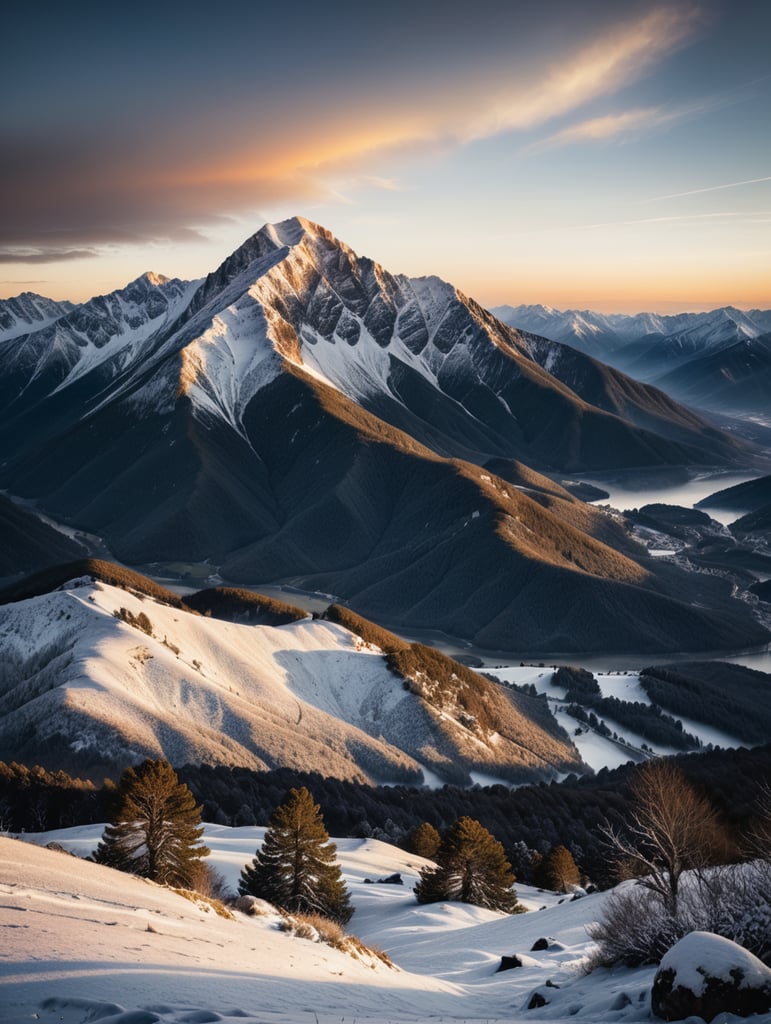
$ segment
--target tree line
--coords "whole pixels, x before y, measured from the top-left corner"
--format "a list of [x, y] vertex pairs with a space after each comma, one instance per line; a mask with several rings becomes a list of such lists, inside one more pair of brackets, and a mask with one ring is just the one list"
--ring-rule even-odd
[[[335, 836], [371, 836], [398, 843], [425, 821], [442, 833], [464, 815], [476, 819], [501, 842], [519, 880], [533, 882], [533, 852], [545, 855], [556, 846], [565, 845], [585, 874], [601, 887], [612, 882], [607, 855], [600, 832], [606, 822], [615, 827], [622, 826], [639, 766], [629, 765], [612, 770], [603, 769], [594, 776], [570, 777], [562, 782], [509, 789], [502, 785], [469, 789], [447, 786], [435, 790], [405, 786], [376, 787], [285, 769], [263, 772], [219, 766], [186, 766], [177, 769], [180, 780], [188, 786], [206, 821], [228, 825], [264, 824], [289, 789], [306, 787], [321, 808], [328, 830]], [[44, 830], [112, 820], [117, 783], [107, 779], [100, 785], [70, 777], [65, 772], [0, 762], [0, 830], [13, 833]], [[702, 793], [706, 792], [735, 833], [746, 829], [754, 813], [752, 799], [758, 780], [771, 778], [771, 744], [752, 749], [718, 750], [679, 756], [676, 760], [686, 778]]]

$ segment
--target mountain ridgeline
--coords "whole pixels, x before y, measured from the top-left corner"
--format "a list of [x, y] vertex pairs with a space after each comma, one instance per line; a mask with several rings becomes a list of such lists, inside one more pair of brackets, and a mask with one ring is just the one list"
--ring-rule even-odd
[[[233, 585], [287, 581], [299, 588], [334, 595], [351, 608], [392, 629], [440, 630], [488, 649], [528, 652], [715, 650], [762, 643], [768, 635], [724, 578], [693, 574], [649, 558], [620, 522], [574, 498], [547, 475], [635, 468], [733, 465], [752, 456], [741, 444], [663, 394], [568, 347], [512, 328], [440, 279], [395, 276], [308, 221], [296, 218], [261, 229], [203, 281], [189, 283], [146, 275], [121, 292], [92, 300], [3, 343], [0, 382], [1, 487], [58, 521], [101, 540], [114, 557], [134, 567], [162, 563], [205, 564]], [[8, 568], [8, 574], [45, 566], [41, 555]]]
[[548, 711], [546, 702], [485, 678], [437, 651], [404, 641], [347, 610], [331, 606], [323, 617], [313, 617], [288, 605], [232, 588], [210, 588], [183, 598], [126, 568], [92, 558], [50, 568], [0, 594], [0, 743], [6, 759], [87, 772], [96, 776], [148, 757], [163, 758], [175, 764], [219, 764], [263, 770], [285, 767], [364, 782], [421, 783], [428, 774], [448, 783], [470, 785], [476, 772], [508, 782], [522, 782], [585, 769], [574, 744]]
[[707, 409], [728, 412], [766, 414], [771, 383], [771, 310], [742, 310], [726, 307], [705, 312], [668, 315], [644, 313], [631, 316], [623, 314], [603, 314], [588, 310], [558, 310], [539, 305], [497, 307], [494, 311], [504, 322], [519, 329], [540, 334], [570, 346], [661, 388], [679, 401]]

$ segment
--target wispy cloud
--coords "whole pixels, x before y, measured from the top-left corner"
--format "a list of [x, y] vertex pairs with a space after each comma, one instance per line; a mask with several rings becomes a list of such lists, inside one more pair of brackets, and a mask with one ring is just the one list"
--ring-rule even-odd
[[[391, 192], [405, 187], [389, 170], [409, 159], [448, 157], [473, 141], [544, 124], [631, 84], [692, 38], [702, 22], [700, 8], [685, 2], [656, 7], [643, 15], [589, 27], [579, 43], [566, 43], [544, 63], [520, 52], [520, 60], [486, 66], [449, 67], [423, 82], [420, 90], [397, 106], [389, 95], [363, 90], [350, 109], [336, 106], [322, 82], [314, 92], [276, 116], [251, 96], [227, 96], [228, 117], [216, 103], [210, 111], [186, 112], [170, 129], [150, 129], [142, 118], [117, 120], [102, 131], [83, 122], [81, 136], [52, 139], [42, 136], [29, 145], [23, 136], [4, 140], [12, 158], [0, 172], [0, 262], [38, 263], [85, 258], [106, 245], [130, 245], [162, 240], [199, 241], [209, 224], [267, 205], [315, 202], [341, 196], [341, 180]], [[607, 138], [662, 121], [669, 115], [648, 109], [574, 126], [573, 138]]]
[[[95, 248], [65, 249], [54, 247], [40, 247], [35, 249], [16, 249], [12, 248], [0, 249], [0, 264], [41, 264], [97, 257], [100, 251]], [[25, 283], [37, 283], [35, 282], [21, 282]]]
[[652, 197], [643, 202], [655, 202], [677, 198], [687, 197], [700, 194], [737, 188], [771, 181], [771, 175], [761, 177], [743, 180], [711, 186], [698, 188], [676, 193]]
[[392, 191], [397, 192], [404, 191], [408, 188], [396, 178], [388, 178], [375, 175], [362, 175], [359, 179], [359, 184], [386, 191]]
[[627, 140], [669, 125], [680, 119], [685, 114], [675, 111], [667, 111], [661, 108], [644, 108], [589, 119], [567, 127], [527, 147], [525, 153], [535, 153], [567, 145], [591, 142], [620, 141]]
[[0, 285], [38, 285], [50, 283], [49, 279], [0, 279]]
[[677, 6], [656, 8], [644, 16], [607, 31], [593, 42], [551, 69], [542, 80], [536, 79], [514, 91], [508, 100], [480, 117], [474, 135], [487, 136], [509, 130], [530, 128], [579, 108], [590, 101], [614, 92], [634, 82], [665, 57], [682, 46], [702, 23], [702, 11], [694, 5], [686, 4]]
[[613, 220], [577, 225], [575, 230], [589, 230], [601, 228], [650, 224], [682, 223], [717, 220], [734, 221], [750, 223], [765, 223], [771, 215], [771, 211], [724, 211], [696, 214], [666, 215], [655, 217]]

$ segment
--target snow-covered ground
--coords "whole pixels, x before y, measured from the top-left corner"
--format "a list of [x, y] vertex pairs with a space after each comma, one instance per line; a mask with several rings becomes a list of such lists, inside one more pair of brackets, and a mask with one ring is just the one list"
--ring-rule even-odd
[[[601, 735], [566, 713], [565, 688], [551, 684], [554, 668], [550, 665], [536, 665], [491, 667], [485, 670], [503, 682], [521, 685], [532, 684], [538, 693], [546, 694], [551, 712], [572, 739], [584, 761], [597, 771], [604, 767], [615, 768], [631, 760], [638, 762], [648, 757], [651, 751], [659, 756], [679, 753], [674, 747], [651, 741], [605, 715], [598, 715], [621, 739], [615, 740]], [[626, 702], [652, 704], [641, 683], [638, 671], [595, 671], [594, 675], [603, 697], [613, 697]], [[743, 745], [738, 738], [714, 727], [676, 714], [687, 732], [697, 737], [705, 747], [709, 744], [726, 748], [734, 748]], [[643, 743], [648, 747], [648, 754], [643, 749]]]
[[0, 722], [0, 743], [8, 760], [18, 737], [34, 732], [40, 743], [64, 741], [87, 759], [93, 753], [122, 766], [145, 757], [164, 757], [172, 763], [215, 763], [264, 770], [277, 765], [370, 783], [419, 783], [421, 779], [442, 785], [446, 768], [474, 767], [497, 781], [523, 760], [523, 751], [536, 750], [539, 756], [531, 759], [533, 779], [544, 773], [544, 761], [561, 765], [576, 761], [573, 750], [512, 709], [508, 717], [505, 739], [472, 739], [459, 710], [446, 707], [439, 712], [426, 707], [389, 667], [383, 652], [338, 624], [309, 618], [279, 626], [235, 624], [187, 612], [85, 577], [56, 591], [0, 607], [0, 648], [14, 691], [13, 707]]
[[[338, 840], [338, 855], [357, 910], [349, 930], [390, 955], [394, 968], [375, 958], [361, 958], [280, 932], [273, 917], [226, 919], [152, 883], [10, 838], [0, 838], [0, 1021], [9, 1024], [38, 1020], [59, 1024], [215, 1024], [334, 1024], [414, 1024], [419, 1021], [513, 1022], [534, 1021], [638, 1022], [650, 1020], [650, 989], [655, 969], [581, 972], [590, 946], [585, 927], [600, 914], [605, 896], [597, 893], [575, 901], [526, 887], [516, 888], [529, 913], [510, 916], [450, 902], [418, 907], [411, 890], [423, 860], [371, 838]], [[212, 862], [234, 887], [242, 865], [254, 855], [264, 829], [205, 826]], [[82, 855], [95, 848], [102, 826], [90, 826], [27, 837], [39, 844], [53, 840]], [[496, 974], [502, 955], [519, 954], [524, 966]], [[526, 1009], [536, 988], [549, 1000], [541, 1009]], [[534, 953], [531, 948], [538, 938], [549, 938], [549, 949]], [[377, 883], [397, 871], [404, 885]]]

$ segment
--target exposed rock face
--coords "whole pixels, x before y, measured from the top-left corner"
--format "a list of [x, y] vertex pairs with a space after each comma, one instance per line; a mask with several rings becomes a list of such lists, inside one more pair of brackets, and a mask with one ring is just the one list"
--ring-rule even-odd
[[734, 462], [737, 443], [665, 397], [566, 347], [515, 331], [444, 281], [394, 275], [308, 221], [295, 218], [262, 228], [204, 281], [186, 283], [145, 275], [125, 289], [78, 306], [41, 329], [5, 342], [0, 373], [0, 488], [34, 501], [48, 516], [101, 538], [111, 553], [126, 564], [206, 562], [227, 581], [252, 585], [290, 579], [295, 587], [336, 595], [356, 610], [392, 628], [440, 630], [491, 650], [549, 652], [730, 649], [764, 643], [769, 635], [724, 579], [653, 563], [618, 522], [577, 500], [539, 471]]
[[725, 938], [707, 932], [694, 932], [687, 935], [672, 947], [662, 960], [654, 981], [652, 992], [652, 1013], [667, 1021], [678, 1021], [695, 1016], [709, 1023], [720, 1013], [731, 1013], [743, 1017], [771, 1011], [771, 970], [751, 953]]

